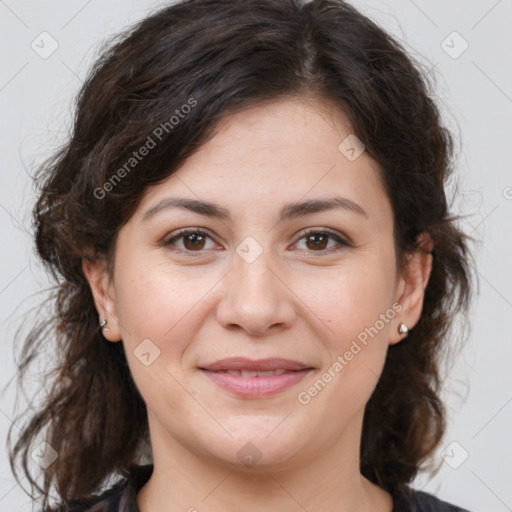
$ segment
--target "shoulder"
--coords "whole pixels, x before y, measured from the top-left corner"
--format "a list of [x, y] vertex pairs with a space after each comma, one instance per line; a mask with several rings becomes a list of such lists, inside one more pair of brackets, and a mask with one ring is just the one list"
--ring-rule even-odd
[[124, 484], [118, 484], [98, 495], [92, 495], [82, 499], [78, 499], [67, 502], [62, 502], [50, 509], [46, 509], [42, 512], [120, 512], [120, 499], [123, 493], [125, 486]]
[[469, 511], [455, 505], [442, 500], [427, 492], [416, 490], [408, 487], [395, 497], [395, 504], [392, 512], [469, 512]]
[[82, 499], [65, 502], [59, 504], [55, 507], [50, 509], [46, 509], [42, 512], [137, 512], [136, 496], [138, 491], [147, 481], [152, 473], [153, 465], [146, 465], [144, 466], [138, 466], [132, 469], [125, 478], [110, 488], [97, 495], [92, 495]]

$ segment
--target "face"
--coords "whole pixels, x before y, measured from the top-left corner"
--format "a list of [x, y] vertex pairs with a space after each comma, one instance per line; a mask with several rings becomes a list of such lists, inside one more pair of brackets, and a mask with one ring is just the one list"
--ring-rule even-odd
[[[147, 406], [153, 453], [186, 451], [207, 460], [227, 465], [245, 466], [250, 455], [260, 469], [292, 467], [320, 454], [356, 449], [364, 408], [378, 382], [389, 345], [401, 340], [396, 328], [401, 321], [412, 327], [420, 314], [426, 265], [409, 280], [396, 267], [392, 211], [375, 162], [364, 151], [355, 160], [347, 145], [338, 146], [352, 132], [344, 115], [323, 102], [298, 99], [261, 104], [225, 118], [217, 134], [166, 181], [147, 190], [136, 212], [119, 232], [112, 278], [95, 265], [84, 266], [96, 299], [99, 314], [108, 318], [108, 340], [122, 341], [133, 378]], [[255, 367], [240, 357], [254, 361], [284, 359], [262, 363], [260, 369], [275, 372], [254, 374]], [[199, 202], [212, 203], [199, 209]]]

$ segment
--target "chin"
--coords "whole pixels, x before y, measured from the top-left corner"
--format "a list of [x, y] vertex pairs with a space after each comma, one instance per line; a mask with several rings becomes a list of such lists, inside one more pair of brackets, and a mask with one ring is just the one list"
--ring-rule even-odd
[[298, 459], [304, 457], [304, 447], [300, 437], [284, 431], [280, 432], [276, 428], [278, 422], [273, 425], [274, 430], [265, 428], [263, 435], [255, 435], [253, 431], [245, 430], [245, 434], [241, 433], [235, 433], [231, 430], [233, 438], [225, 438], [221, 441], [210, 441], [215, 448], [214, 452], [210, 449], [210, 454], [216, 462], [232, 470], [252, 473], [283, 470], [291, 467], [300, 462]]

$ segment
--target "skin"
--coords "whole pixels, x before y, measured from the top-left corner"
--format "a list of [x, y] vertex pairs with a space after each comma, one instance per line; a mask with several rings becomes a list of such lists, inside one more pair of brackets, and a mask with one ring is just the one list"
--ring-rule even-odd
[[[244, 511], [281, 510], [391, 512], [392, 497], [359, 473], [359, 450], [364, 409], [381, 374], [389, 345], [405, 341], [397, 331], [400, 321], [412, 328], [420, 317], [425, 289], [431, 270], [431, 255], [419, 251], [411, 256], [405, 269], [396, 268], [392, 208], [381, 184], [378, 164], [364, 152], [353, 162], [346, 158], [337, 147], [352, 132], [345, 116], [324, 101], [298, 98], [262, 103], [224, 118], [218, 133], [164, 182], [147, 190], [136, 212], [121, 229], [116, 243], [113, 276], [108, 275], [104, 261], [83, 262], [100, 318], [108, 318], [107, 341], [123, 343], [131, 373], [147, 406], [154, 465], [153, 475], [136, 497], [141, 512], [160, 512], [196, 510], [214, 512]], [[271, 397], [252, 399], [236, 397], [211, 382], [197, 367], [233, 355], [253, 358], [280, 357], [301, 361], [316, 368], [299, 383]], [[309, 389], [350, 346], [356, 337], [395, 305], [402, 308], [306, 406], [298, 402], [298, 393]], [[279, 222], [278, 213], [285, 204], [340, 195], [362, 206], [366, 216], [341, 207]], [[177, 208], [163, 209], [146, 222], [143, 213], [170, 196], [212, 201], [230, 210], [232, 220], [220, 220]], [[249, 264], [235, 250], [248, 235], [254, 238], [263, 252]], [[161, 351], [151, 365], [143, 365], [133, 352], [147, 338]], [[162, 244], [181, 228], [203, 228], [211, 237], [197, 241], [182, 237], [169, 246]], [[342, 245], [330, 237], [315, 246], [301, 231], [332, 229], [351, 245]], [[250, 441], [262, 455], [255, 465], [247, 467], [236, 453]], [[429, 250], [427, 234], [421, 238]]]

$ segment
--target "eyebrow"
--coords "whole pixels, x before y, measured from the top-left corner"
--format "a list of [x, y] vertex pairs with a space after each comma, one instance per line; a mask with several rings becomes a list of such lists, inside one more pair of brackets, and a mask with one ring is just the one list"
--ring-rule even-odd
[[[310, 215], [318, 212], [336, 209], [344, 209], [368, 218], [366, 211], [358, 204], [346, 198], [340, 197], [333, 197], [325, 199], [317, 199], [296, 203], [292, 203], [284, 206], [279, 213], [279, 221], [290, 220], [301, 216]], [[147, 222], [158, 213], [164, 210], [172, 208], [181, 208], [202, 215], [209, 217], [227, 221], [232, 220], [229, 210], [213, 202], [191, 199], [172, 197], [164, 199], [149, 209], [143, 214], [142, 221]]]

